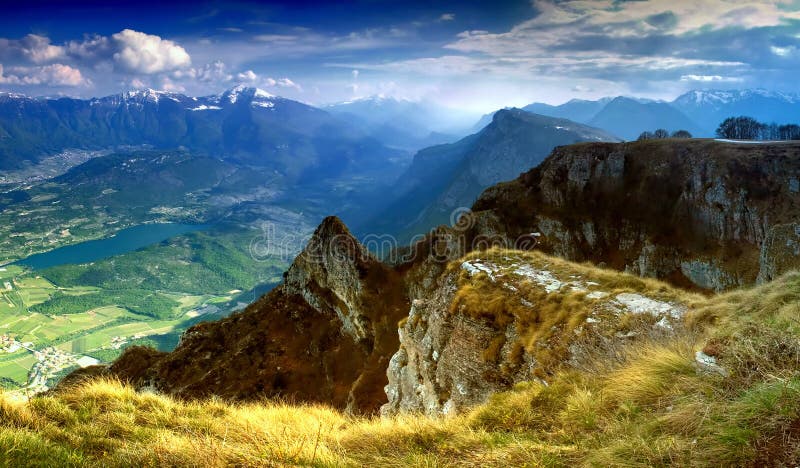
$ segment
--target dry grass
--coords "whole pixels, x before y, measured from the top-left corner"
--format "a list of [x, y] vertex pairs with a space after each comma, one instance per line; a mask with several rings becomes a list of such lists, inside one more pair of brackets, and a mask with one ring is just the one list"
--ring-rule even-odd
[[[348, 416], [323, 406], [269, 402], [232, 404], [217, 400], [182, 402], [163, 396], [137, 393], [115, 381], [101, 380], [84, 383], [60, 394], [38, 397], [25, 404], [0, 397], [0, 466], [496, 466], [792, 466], [800, 463], [800, 344], [796, 319], [800, 300], [800, 274], [790, 274], [768, 285], [707, 298], [677, 291], [662, 284], [543, 257], [553, 271], [583, 275], [617, 291], [636, 291], [665, 300], [680, 300], [690, 305], [688, 326], [665, 338], [640, 340], [620, 350], [614, 360], [600, 356], [585, 369], [563, 368], [548, 378], [548, 384], [525, 383], [498, 395], [469, 413], [442, 420], [413, 415], [387, 419]], [[565, 316], [555, 305], [538, 320], [558, 320], [565, 328], [586, 299], [575, 296], [554, 303], [571, 309]], [[727, 371], [726, 376], [705, 370], [695, 363], [694, 354], [699, 348], [710, 352]], [[519, 321], [518, 312], [488, 300], [486, 309]]]

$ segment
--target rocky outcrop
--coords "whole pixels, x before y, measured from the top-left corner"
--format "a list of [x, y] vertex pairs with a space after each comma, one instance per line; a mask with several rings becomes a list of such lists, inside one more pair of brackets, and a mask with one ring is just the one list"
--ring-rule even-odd
[[388, 402], [380, 409], [385, 416], [405, 412], [422, 412], [434, 416], [454, 414], [486, 401], [491, 394], [509, 389], [516, 383], [535, 380], [547, 382], [554, 373], [569, 366], [582, 368], [606, 353], [612, 357], [615, 351], [633, 340], [665, 335], [680, 327], [686, 307], [679, 291], [647, 284], [632, 277], [625, 278], [588, 267], [574, 265], [541, 254], [493, 250], [468, 256], [456, 271], [452, 268], [440, 277], [436, 288], [427, 298], [414, 301], [407, 318], [399, 326], [400, 347], [389, 363], [386, 391]]
[[278, 396], [303, 401], [322, 402], [355, 412], [372, 412], [385, 401], [384, 389], [388, 359], [399, 345], [395, 324], [409, 311], [401, 276], [368, 253], [336, 217], [325, 219], [287, 273], [283, 284], [242, 311], [220, 321], [200, 324], [188, 329], [177, 348], [171, 353], [146, 353], [143, 348], [130, 348], [108, 369], [111, 373], [138, 386], [185, 398], [216, 396], [236, 400]]
[[570, 260], [595, 262], [640, 275], [667, 279], [676, 284], [710, 290], [721, 290], [772, 279], [782, 272], [800, 266], [797, 250], [800, 204], [800, 145], [793, 143], [743, 144], [705, 140], [665, 140], [617, 144], [581, 144], [559, 148], [541, 165], [515, 180], [489, 188], [474, 205], [475, 210], [489, 210], [505, 222], [509, 236], [534, 231], [542, 233], [538, 248]]

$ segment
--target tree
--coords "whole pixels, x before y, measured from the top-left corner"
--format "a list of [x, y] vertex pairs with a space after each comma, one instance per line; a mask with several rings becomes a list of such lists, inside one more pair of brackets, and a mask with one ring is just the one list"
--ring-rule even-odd
[[637, 139], [637, 141], [648, 140], [655, 139], [654, 134], [648, 131], [646, 131], [641, 133]]
[[800, 140], [800, 126], [795, 124], [789, 124], [785, 125], [781, 125], [778, 129], [778, 139], [783, 140]]
[[674, 132], [673, 132], [671, 136], [673, 138], [684, 138], [689, 139], [693, 138], [692, 134], [689, 132], [685, 130], [678, 130]]
[[779, 129], [780, 127], [776, 123], [772, 123], [767, 125], [762, 125], [762, 131], [761, 140], [780, 140]]
[[656, 129], [654, 133], [654, 138], [658, 139], [662, 139], [669, 138], [669, 133], [667, 130], [663, 129]]
[[730, 117], [721, 123], [716, 132], [719, 138], [748, 140], [757, 140], [762, 134], [765, 126], [753, 118], [744, 116], [738, 117]]

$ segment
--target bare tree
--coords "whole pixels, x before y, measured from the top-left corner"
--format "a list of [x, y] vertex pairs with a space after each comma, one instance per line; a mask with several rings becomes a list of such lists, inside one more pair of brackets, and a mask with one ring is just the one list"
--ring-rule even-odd
[[718, 137], [730, 139], [753, 140], [757, 140], [762, 136], [765, 125], [750, 117], [741, 116], [739, 117], [730, 117], [723, 121], [718, 128], [716, 132]]
[[673, 132], [671, 136], [673, 138], [684, 138], [689, 139], [693, 138], [692, 134], [688, 131], [684, 130], [678, 130], [674, 132]]

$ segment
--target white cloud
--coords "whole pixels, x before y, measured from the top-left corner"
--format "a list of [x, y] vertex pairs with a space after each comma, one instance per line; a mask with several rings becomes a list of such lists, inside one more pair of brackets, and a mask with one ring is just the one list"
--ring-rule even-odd
[[785, 57], [789, 56], [796, 50], [794, 46], [785, 47], [771, 46], [770, 49], [773, 54], [780, 57]]
[[290, 79], [288, 78], [281, 78], [277, 80], [276, 79], [276, 84], [278, 87], [289, 88], [293, 88], [301, 91], [301, 87]]
[[439, 18], [440, 21], [453, 21], [455, 18], [455, 14], [451, 13], [443, 13]]
[[257, 80], [258, 79], [258, 75], [254, 72], [251, 70], [246, 70], [248, 71], [242, 72], [237, 74], [237, 80], [238, 80], [242, 82], [253, 82]]
[[49, 38], [33, 34], [30, 34], [21, 40], [22, 48], [22, 52], [31, 62], [39, 64], [49, 62], [63, 57], [65, 53], [65, 48], [61, 46], [52, 45]]
[[173, 81], [168, 77], [164, 76], [161, 80], [161, 89], [165, 91], [172, 92], [185, 92], [186, 88], [180, 84]]
[[34, 85], [61, 86], [72, 87], [90, 85], [91, 81], [84, 78], [80, 70], [64, 64], [51, 64], [51, 65], [32, 67], [15, 67], [9, 70], [10, 74], [6, 75], [2, 65], [0, 65], [0, 83], [5, 84]]
[[708, 83], [715, 82], [731, 82], [729, 83], [741, 82], [744, 80], [739, 77], [726, 77], [718, 75], [697, 75], [691, 74], [681, 76], [681, 81], [696, 82]]
[[77, 59], [87, 61], [91, 61], [103, 59], [107, 59], [112, 54], [111, 45], [108, 37], [96, 35], [86, 37], [81, 41], [75, 40], [67, 42], [65, 47], [69, 55]]
[[199, 68], [191, 68], [183, 70], [176, 70], [171, 74], [174, 79], [194, 79], [206, 83], [217, 83], [228, 82], [233, 79], [233, 75], [229, 72], [225, 63], [219, 60], [207, 64]]
[[114, 60], [123, 68], [136, 73], [151, 74], [189, 67], [191, 63], [191, 58], [184, 48], [172, 41], [163, 39], [159, 36], [147, 34], [128, 29], [126, 29], [112, 36], [120, 50], [113, 55]]

